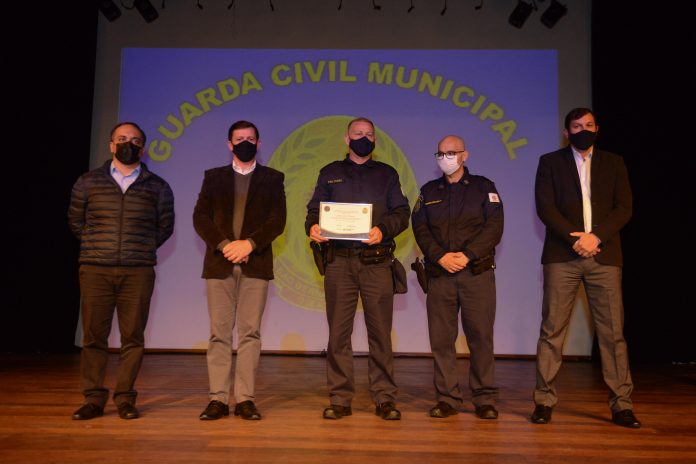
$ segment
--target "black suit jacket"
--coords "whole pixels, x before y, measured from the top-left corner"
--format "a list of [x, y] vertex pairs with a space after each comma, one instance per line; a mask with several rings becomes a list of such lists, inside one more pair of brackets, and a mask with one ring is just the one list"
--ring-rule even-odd
[[285, 174], [257, 163], [250, 181], [242, 228], [241, 237], [235, 237], [233, 231], [234, 199], [234, 171], [231, 165], [216, 168], [206, 171], [199, 197], [193, 213], [194, 228], [198, 234], [206, 243], [206, 250], [202, 278], [227, 278], [232, 272], [233, 266], [216, 247], [225, 240], [252, 239], [256, 247], [249, 257], [248, 263], [241, 265], [243, 274], [248, 277], [273, 280], [273, 268], [272, 241], [283, 232], [286, 220], [286, 201], [283, 182]]
[[[536, 176], [535, 191], [537, 214], [546, 227], [546, 233], [542, 257], [542, 264], [571, 261], [579, 256], [571, 247], [578, 238], [568, 235], [572, 232], [584, 232], [582, 196], [579, 176], [571, 148], [566, 148], [541, 156]], [[592, 232], [601, 239], [601, 251], [595, 257], [596, 261], [602, 264], [619, 266], [623, 265], [619, 232], [632, 216], [632, 196], [627, 172], [622, 158], [614, 154], [595, 149], [592, 156], [590, 179], [591, 187], [592, 221]]]

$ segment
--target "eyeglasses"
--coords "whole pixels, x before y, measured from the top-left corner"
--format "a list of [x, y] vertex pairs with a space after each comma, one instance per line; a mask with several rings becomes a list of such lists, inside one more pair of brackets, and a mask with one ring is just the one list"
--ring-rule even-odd
[[437, 160], [440, 160], [444, 158], [442, 157], [446, 157], [447, 159], [451, 159], [455, 158], [458, 153], [462, 153], [466, 151], [467, 150], [462, 150], [460, 151], [456, 151], [440, 152], [436, 152], [434, 155]]
[[116, 138], [115, 143], [121, 143], [130, 142], [139, 147], [143, 147], [144, 146], [144, 142], [141, 138], [137, 137], [134, 137], [130, 139], [124, 136], [120, 136]]

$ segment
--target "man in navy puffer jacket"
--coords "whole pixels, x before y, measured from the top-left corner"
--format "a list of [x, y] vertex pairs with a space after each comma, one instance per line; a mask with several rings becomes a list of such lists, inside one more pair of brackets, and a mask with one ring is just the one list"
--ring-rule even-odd
[[83, 345], [81, 363], [81, 386], [86, 402], [71, 416], [76, 420], [85, 420], [101, 416], [108, 397], [108, 389], [103, 385], [108, 357], [108, 341], [114, 310], [116, 308], [121, 338], [121, 348], [113, 398], [122, 419], [133, 419], [139, 416], [135, 403], [137, 394], [134, 384], [141, 365], [144, 348], [144, 335], [155, 278], [156, 250], [172, 235], [174, 223], [173, 193], [166, 181], [149, 171], [140, 160], [144, 152], [146, 136], [136, 123], [124, 122], [116, 125], [111, 133], [110, 149], [113, 159], [80, 177], [73, 187], [68, 215], [69, 226], [81, 243], [79, 260], [80, 266], [79, 274], [82, 302]]

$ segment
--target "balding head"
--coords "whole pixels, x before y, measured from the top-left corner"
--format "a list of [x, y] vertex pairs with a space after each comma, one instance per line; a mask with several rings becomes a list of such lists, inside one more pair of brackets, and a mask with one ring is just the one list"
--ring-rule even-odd
[[464, 164], [468, 157], [468, 153], [465, 147], [464, 140], [460, 137], [453, 135], [448, 135], [441, 140], [438, 145], [438, 151], [436, 155], [437, 162], [440, 168], [447, 177], [449, 182], [456, 182], [461, 178], [465, 171]]
[[441, 140], [438, 145], [438, 151], [442, 152], [457, 151], [462, 151], [466, 150], [464, 140], [460, 137], [453, 135], [448, 135]]

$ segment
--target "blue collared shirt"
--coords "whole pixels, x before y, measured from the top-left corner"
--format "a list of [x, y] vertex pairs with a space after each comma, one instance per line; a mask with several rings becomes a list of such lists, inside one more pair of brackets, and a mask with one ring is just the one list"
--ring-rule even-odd
[[142, 169], [140, 164], [135, 168], [131, 174], [125, 176], [117, 169], [112, 161], [110, 169], [111, 175], [117, 183], [121, 189], [124, 194], [132, 183], [136, 180], [140, 173]]

